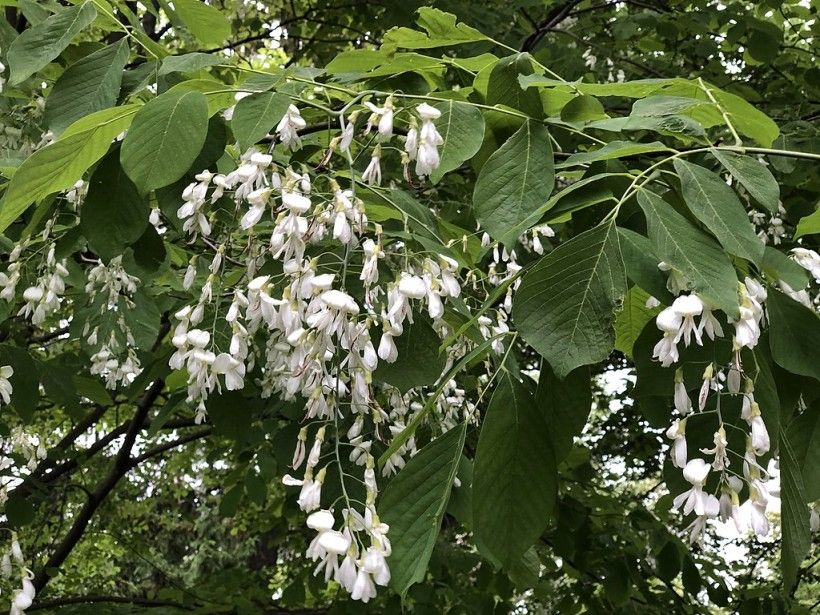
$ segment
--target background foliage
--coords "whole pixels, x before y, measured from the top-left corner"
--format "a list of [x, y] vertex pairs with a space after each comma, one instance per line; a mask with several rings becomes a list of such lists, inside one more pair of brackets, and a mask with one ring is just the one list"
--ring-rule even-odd
[[[795, 243], [817, 248], [820, 73], [817, 64], [817, 4], [797, 1], [459, 1], [424, 3], [458, 18], [406, 2], [174, 0], [74, 2], [7, 0], [0, 35], [3, 76], [0, 228], [4, 261], [20, 238], [31, 237], [30, 258], [40, 262], [45, 227], [68, 268], [63, 308], [36, 326], [17, 315], [22, 300], [0, 301], [0, 364], [14, 366], [12, 403], [0, 412], [0, 432], [8, 439], [21, 424], [47, 444], [48, 454], [31, 472], [12, 470], [3, 526], [17, 530], [40, 592], [31, 612], [329, 613], [410, 611], [415, 613], [574, 612], [808, 612], [820, 604], [817, 549], [808, 532], [808, 505], [820, 496], [818, 395], [820, 336], [816, 314], [774, 289], [779, 282], [801, 290], [811, 279], [786, 256]], [[511, 312], [517, 333], [502, 356], [493, 353], [464, 309], [448, 323], [479, 350], [461, 368], [459, 382], [484, 418], [432, 440], [437, 428], [419, 420], [419, 453], [383, 487], [383, 514], [394, 529], [412, 526], [429, 499], [440, 521], [418, 535], [426, 549], [402, 551], [402, 533], [394, 537], [393, 585], [365, 607], [312, 574], [314, 565], [301, 556], [313, 533], [281, 479], [291, 459], [304, 403], [260, 398], [256, 385], [210, 397], [207, 424], [196, 425], [183, 374], [168, 367], [174, 313], [192, 300], [181, 279], [192, 256], [213, 256], [213, 244], [189, 241], [176, 214], [185, 187], [201, 169], [227, 170], [247, 147], [265, 140], [293, 100], [309, 124], [290, 164], [317, 169], [338, 124], [328, 114], [364, 90], [407, 96], [405, 107], [427, 96], [441, 112], [442, 164], [426, 184], [403, 182], [397, 153], [383, 162], [394, 183], [382, 190], [362, 190], [370, 219], [421, 249], [446, 253], [456, 244], [460, 266], [486, 274], [493, 257], [473, 232], [477, 225], [510, 249], [529, 228], [546, 221], [556, 229], [544, 256], [517, 248], [526, 273]], [[674, 369], [663, 369], [650, 357], [658, 336], [647, 297], [671, 304], [658, 260], [689, 274], [694, 289], [731, 317], [737, 312], [737, 273], [755, 272], [769, 284], [769, 328], [757, 349], [743, 352], [780, 462], [784, 518], [770, 538], [715, 536], [690, 549], [671, 498], [687, 488], [666, 455]], [[86, 323], [113, 329], [85, 289], [87, 269], [121, 255], [126, 271], [142, 280], [126, 317], [143, 370], [132, 383], [109, 390], [88, 370], [91, 353], [81, 331]], [[415, 335], [376, 379], [431, 396], [444, 364], [433, 329]], [[731, 349], [725, 340], [684, 356], [686, 380], [696, 391], [706, 360], [728, 363]], [[712, 427], [689, 425], [690, 449], [711, 445]], [[78, 216], [69, 194], [79, 177], [89, 184]], [[475, 306], [504, 301], [500, 292], [469, 295]], [[560, 294], [576, 278], [592, 289], [590, 295]], [[222, 278], [234, 284], [245, 268], [230, 261]], [[148, 217], [158, 207], [167, 231], [158, 235]], [[335, 176], [349, 181], [347, 165], [329, 163]], [[659, 194], [635, 189], [638, 181], [653, 181]], [[696, 149], [659, 170], [656, 162]], [[237, 104], [236, 91], [255, 93]]]

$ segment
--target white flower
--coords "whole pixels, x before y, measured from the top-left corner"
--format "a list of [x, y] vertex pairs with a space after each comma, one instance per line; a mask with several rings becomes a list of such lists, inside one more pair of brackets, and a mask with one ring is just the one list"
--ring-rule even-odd
[[220, 353], [215, 359], [212, 368], [214, 373], [224, 375], [227, 390], [241, 390], [244, 386], [245, 364], [227, 353]]
[[372, 577], [361, 567], [358, 572], [354, 583], [351, 590], [351, 598], [354, 600], [360, 600], [365, 603], [376, 596], [376, 590]]
[[669, 272], [669, 276], [667, 280], [667, 288], [673, 295], [677, 295], [684, 291], [688, 290], [688, 283], [682, 273], [664, 262], [660, 262], [658, 265], [658, 269], [665, 272]]
[[683, 380], [683, 374], [681, 369], [677, 369], [675, 374], [674, 397], [674, 405], [676, 410], [684, 416], [688, 414], [692, 411], [692, 405]]
[[393, 335], [390, 331], [385, 331], [382, 335], [378, 348], [378, 357], [389, 363], [395, 362], [398, 357], [398, 351], [394, 340]]
[[328, 306], [338, 311], [353, 314], [358, 314], [359, 308], [354, 299], [348, 294], [338, 290], [329, 290], [324, 292], [320, 296], [320, 300]]
[[405, 146], [404, 148], [410, 161], [415, 160], [417, 156], [418, 146], [418, 132], [417, 128], [413, 127], [408, 130], [405, 142]]
[[759, 536], [765, 536], [769, 534], [770, 528], [770, 524], [766, 514], [766, 502], [754, 502], [751, 498], [740, 506], [739, 515], [745, 529], [751, 529]]
[[672, 309], [683, 318], [682, 324], [676, 338], [676, 342], [683, 338], [686, 346], [689, 346], [691, 339], [691, 334], [694, 333], [698, 345], [702, 345], [700, 333], [694, 322], [694, 317], [702, 313], [704, 305], [702, 301], [694, 294], [680, 296], [672, 303]]
[[683, 506], [683, 514], [693, 512], [698, 516], [706, 515], [713, 518], [719, 514], [719, 502], [716, 497], [703, 491], [703, 485], [710, 470], [710, 465], [700, 458], [689, 460], [684, 468], [683, 473], [684, 477], [693, 487], [674, 498], [672, 510], [676, 510]]
[[291, 104], [285, 114], [276, 127], [276, 132], [285, 149], [295, 150], [301, 147], [301, 140], [297, 131], [306, 128], [306, 121], [301, 117], [299, 110], [295, 105]]
[[816, 251], [799, 247], [791, 250], [792, 257], [798, 265], [809, 271], [816, 281], [820, 283], [820, 255]]
[[669, 307], [660, 312], [656, 318], [656, 326], [664, 333], [663, 337], [655, 346], [653, 350], [653, 358], [659, 359], [664, 367], [667, 367], [674, 363], [678, 360], [679, 356], [677, 348], [677, 335], [682, 323], [682, 318], [673, 307]]
[[427, 293], [427, 288], [422, 278], [405, 272], [403, 272], [399, 281], [398, 290], [405, 297], [413, 299], [423, 299]]
[[14, 373], [14, 369], [9, 364], [4, 366], [0, 367], [0, 397], [5, 404], [9, 404], [11, 400], [11, 396], [13, 392], [13, 388], [9, 380]]
[[700, 449], [702, 453], [714, 455], [714, 460], [711, 466], [716, 470], [725, 470], [729, 465], [729, 460], [727, 452], [727, 443], [725, 429], [721, 426], [715, 433], [713, 438], [714, 446], [712, 449]]
[[417, 107], [417, 111], [423, 120], [418, 139], [418, 149], [416, 157], [416, 174], [420, 177], [428, 176], [441, 164], [438, 149], [443, 143], [443, 139], [434, 125], [433, 120], [438, 119], [442, 113], [438, 110], [425, 102]]
[[375, 547], [371, 546], [367, 550], [363, 560], [363, 569], [369, 574], [373, 576], [375, 583], [382, 586], [386, 586], [389, 582], [391, 575], [385, 559], [384, 554], [381, 550]]
[[339, 118], [343, 125], [341, 137], [339, 143], [339, 148], [341, 152], [348, 152], [354, 137], [354, 122], [351, 118], [346, 124], [342, 118]]
[[369, 185], [380, 185], [382, 178], [380, 164], [381, 150], [378, 144], [374, 149], [369, 163], [362, 175], [362, 180]]
[[393, 131], [393, 122], [394, 110], [391, 96], [388, 97], [384, 107], [376, 107], [372, 102], [364, 102], [365, 106], [371, 111], [371, 115], [368, 120], [365, 132], [367, 135], [374, 124], [377, 128], [380, 141], [387, 141], [392, 137]]
[[666, 431], [666, 437], [673, 440], [671, 455], [672, 462], [675, 467], [684, 468], [687, 464], [687, 444], [685, 434], [686, 419], [676, 419]]
[[324, 469], [321, 469], [316, 479], [309, 478], [306, 473], [297, 502], [299, 506], [303, 511], [308, 512], [318, 509], [320, 505], [322, 483], [324, 476]]

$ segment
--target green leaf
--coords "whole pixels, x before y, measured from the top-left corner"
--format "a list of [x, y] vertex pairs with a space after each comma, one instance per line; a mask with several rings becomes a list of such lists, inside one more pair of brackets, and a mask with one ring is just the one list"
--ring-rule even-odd
[[782, 530], [782, 546], [781, 565], [782, 563], [784, 593], [789, 594], [797, 579], [798, 571], [811, 546], [811, 534], [809, 520], [809, 510], [805, 496], [802, 475], [786, 432], [781, 430], [780, 437], [781, 504]]
[[592, 151], [576, 153], [571, 156], [557, 167], [567, 167], [602, 160], [607, 160], [649, 153], [671, 151], [664, 144], [656, 141], [649, 143], [637, 143], [629, 141], [612, 141], [600, 148]]
[[820, 380], [820, 318], [815, 312], [778, 291], [770, 289], [767, 301], [769, 317], [769, 343], [774, 361], [783, 368], [793, 373], [814, 378]]
[[789, 441], [792, 446], [797, 465], [802, 471], [803, 482], [805, 489], [806, 502], [812, 502], [820, 499], [820, 406], [816, 401], [788, 425], [788, 435]]
[[403, 333], [395, 341], [398, 351], [398, 359], [393, 363], [381, 361], [373, 375], [374, 379], [396, 386], [404, 393], [411, 388], [435, 383], [442, 374], [446, 365], [446, 356], [438, 353], [440, 340], [427, 319], [419, 314], [414, 314], [413, 323], [407, 323]]
[[488, 78], [486, 101], [487, 105], [501, 105], [517, 109], [534, 120], [543, 117], [543, 105], [538, 92], [523, 90], [518, 80], [520, 75], [534, 72], [530, 55], [525, 52], [503, 58], [493, 65]]
[[35, 519], [35, 510], [31, 502], [21, 495], [12, 494], [9, 498], [5, 505], [5, 513], [11, 526], [15, 528], [19, 528], [29, 524]]
[[463, 23], [457, 23], [456, 16], [434, 8], [424, 7], [418, 10], [418, 24], [428, 33], [426, 34], [404, 27], [394, 28], [385, 33], [383, 40], [383, 48], [425, 49], [470, 43], [487, 40], [486, 36], [477, 30]]
[[623, 305], [623, 309], [619, 312], [615, 322], [615, 349], [624, 353], [627, 357], [631, 358], [634, 345], [646, 324], [658, 313], [658, 309], [650, 309], [646, 307], [646, 302], [651, 296], [639, 286], [632, 286], [627, 293]]
[[793, 290], [798, 291], [806, 287], [808, 283], [808, 272], [780, 250], [774, 247], [766, 246], [761, 264], [761, 268], [765, 274], [773, 279], [786, 283]]
[[99, 111], [83, 118], [71, 125], [57, 141], [33, 154], [20, 166], [10, 182], [0, 207], [0, 232], [4, 231], [11, 223], [33, 203], [51, 193], [68, 189], [83, 175], [85, 171], [107, 152], [112, 140], [127, 128], [140, 105], [132, 104]]
[[570, 100], [561, 110], [560, 117], [562, 121], [570, 123], [578, 123], [582, 124], [590, 121], [608, 118], [603, 106], [598, 99], [592, 96], [581, 94]]
[[661, 259], [655, 254], [650, 239], [631, 230], [618, 227], [618, 231], [621, 249], [623, 254], [627, 277], [644, 290], [666, 305], [671, 305], [674, 298], [667, 289], [665, 276], [658, 268]]
[[207, 99], [200, 92], [173, 92], [169, 91], [146, 104], [136, 115], [121, 148], [121, 162], [123, 168], [142, 194], [167, 185], [179, 179], [187, 172], [199, 153], [205, 141], [208, 125]]
[[216, 46], [224, 42], [231, 34], [231, 25], [221, 11], [199, 0], [174, 0], [175, 11], [188, 29], [199, 41], [206, 45]]
[[576, 367], [604, 360], [613, 348], [615, 339], [613, 326], [616, 312], [626, 290], [626, 279], [617, 231], [613, 220], [585, 232], [560, 245], [544, 257], [525, 274], [513, 301], [513, 318], [523, 338], [548, 361], [559, 377], [564, 377]]
[[253, 145], [272, 130], [285, 114], [290, 104], [290, 99], [285, 95], [269, 92], [261, 92], [241, 99], [236, 105], [231, 123], [233, 134], [243, 151]]
[[466, 103], [452, 100], [445, 102], [438, 102], [434, 105], [443, 113], [436, 122], [436, 126], [443, 140], [440, 152], [440, 166], [431, 173], [431, 182], [436, 183], [448, 172], [458, 168], [462, 163], [472, 158], [480, 148], [483, 141], [485, 127], [483, 118], [479, 110], [475, 107]]
[[164, 58], [158, 72], [159, 76], [177, 72], [186, 73], [191, 72], [195, 72], [205, 68], [217, 65], [225, 62], [225, 60], [215, 55], [197, 52], [174, 56], [168, 56]]
[[144, 349], [151, 349], [157, 339], [162, 318], [162, 314], [153, 299], [144, 289], [140, 289], [133, 295], [133, 308], [125, 312], [125, 319], [130, 328], [136, 343], [136, 347]]
[[574, 438], [580, 434], [587, 422], [592, 406], [591, 382], [590, 369], [585, 366], [573, 370], [563, 380], [558, 378], [546, 362], [542, 360], [535, 400], [536, 406], [543, 415], [546, 423], [549, 427], [549, 433], [556, 464], [560, 464], [567, 456], [572, 448]]
[[652, 192], [645, 189], [638, 192], [638, 201], [646, 217], [649, 238], [658, 257], [685, 276], [693, 289], [713, 306], [721, 309], [731, 316], [738, 316], [737, 284], [738, 280], [730, 259], [714, 240], [698, 229], [668, 203]]
[[502, 242], [513, 242], [520, 233], [519, 226], [548, 199], [554, 185], [554, 164], [551, 146], [547, 130], [542, 124], [528, 121], [497, 150], [490, 157], [481, 169], [476, 182], [473, 197], [474, 214], [484, 229], [496, 240]]
[[473, 493], [473, 520], [476, 539], [506, 568], [512, 567], [536, 541], [545, 529], [554, 510], [557, 494], [557, 473], [549, 429], [530, 392], [524, 385], [505, 372], [500, 378], [489, 405], [482, 427], [475, 455]]
[[757, 263], [763, 257], [764, 245], [757, 236], [744, 208], [735, 192], [716, 174], [700, 166], [676, 158], [674, 166], [679, 175], [685, 202], [694, 215], [715, 235], [726, 250], [733, 254]]
[[80, 225], [83, 233], [95, 253], [106, 262], [116, 256], [123, 254], [126, 247], [139, 239], [148, 225], [149, 208], [147, 202], [124, 172], [119, 161], [119, 150], [114, 148], [97, 167], [89, 182], [88, 194], [80, 211]]
[[767, 166], [754, 158], [714, 148], [711, 153], [747, 191], [754, 200], [765, 207], [773, 214], [777, 214], [780, 197], [779, 185]]
[[22, 32], [12, 43], [8, 50], [7, 56], [10, 67], [9, 85], [17, 85], [55, 59], [68, 45], [76, 34], [92, 23], [96, 16], [96, 10], [91, 2], [85, 2], [79, 5], [63, 9], [36, 25]]
[[14, 373], [9, 380], [12, 386], [11, 406], [24, 422], [30, 422], [34, 415], [40, 397], [39, 388], [39, 375], [37, 366], [29, 353], [23, 348], [16, 346], [0, 345], [0, 366], [9, 365], [13, 368]]
[[381, 516], [391, 529], [392, 553], [390, 559], [391, 580], [390, 585], [403, 597], [411, 585], [424, 579], [428, 563], [440, 531], [442, 517], [448, 502], [464, 444], [466, 427], [465, 423], [450, 430], [420, 450], [388, 485], [379, 502]]
[[752, 138], [760, 145], [769, 148], [780, 133], [778, 126], [770, 117], [742, 98], [734, 94], [722, 91], [712, 86], [708, 86], [720, 107], [726, 111], [735, 127], [740, 133]]
[[629, 569], [623, 559], [616, 559], [608, 565], [604, 585], [605, 595], [610, 602], [614, 604], [623, 604], [629, 597], [631, 585], [631, 581]]
[[795, 240], [806, 235], [820, 234], [820, 210], [816, 210], [815, 212], [800, 219], [794, 237]]
[[94, 112], [111, 107], [117, 102], [124, 68], [129, 56], [129, 50], [126, 38], [118, 42], [93, 53], [73, 64], [59, 77], [46, 101], [45, 114], [46, 123], [52, 131], [58, 134], [75, 121]]

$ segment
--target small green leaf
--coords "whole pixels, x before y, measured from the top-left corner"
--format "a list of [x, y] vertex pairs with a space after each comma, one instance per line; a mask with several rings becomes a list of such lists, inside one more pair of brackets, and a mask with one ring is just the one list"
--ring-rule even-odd
[[560, 117], [562, 121], [570, 123], [584, 123], [595, 120], [608, 118], [603, 106], [598, 99], [592, 96], [581, 94], [570, 100], [561, 110]]
[[23, 496], [12, 494], [9, 498], [5, 505], [5, 513], [11, 525], [15, 528], [19, 528], [29, 524], [35, 519], [35, 510], [31, 502]]
[[816, 401], [789, 424], [788, 429], [788, 438], [793, 450], [797, 465], [801, 470], [805, 491], [806, 501], [811, 502], [820, 499], [820, 404]]
[[690, 210], [718, 239], [721, 244], [731, 253], [756, 263], [763, 257], [764, 244], [757, 236], [744, 208], [736, 194], [718, 175], [700, 166], [676, 158], [674, 166], [680, 177], [684, 199]]
[[794, 237], [795, 240], [806, 235], [820, 234], [820, 210], [817, 210], [811, 214], [800, 219]]
[[9, 380], [12, 386], [11, 406], [20, 417], [26, 422], [30, 422], [34, 415], [40, 397], [39, 388], [40, 381], [37, 366], [31, 356], [24, 348], [8, 345], [0, 345], [0, 366], [10, 365], [13, 369], [14, 373]]
[[554, 509], [557, 496], [557, 471], [548, 427], [527, 387], [505, 372], [500, 378], [484, 419], [475, 456], [474, 475], [473, 521], [476, 538], [506, 569], [513, 566], [534, 543], [546, 528]]
[[572, 449], [574, 437], [579, 435], [586, 424], [592, 407], [591, 379], [589, 367], [583, 366], [572, 371], [562, 380], [555, 375], [548, 363], [542, 361], [535, 401], [549, 428], [549, 434], [555, 456], [556, 464], [560, 464], [567, 456]]
[[149, 208], [146, 199], [140, 195], [136, 187], [124, 173], [119, 160], [119, 148], [110, 152], [97, 167], [89, 182], [88, 194], [80, 211], [80, 222], [81, 228], [91, 247], [98, 256], [106, 262], [116, 256], [123, 254], [126, 247], [139, 239], [148, 225]]
[[600, 148], [592, 151], [576, 153], [571, 156], [557, 167], [567, 167], [602, 160], [607, 160], [639, 155], [646, 153], [664, 152], [671, 151], [664, 144], [656, 141], [649, 143], [637, 143], [629, 141], [612, 141]]
[[805, 288], [808, 283], [808, 272], [782, 251], [774, 247], [766, 246], [761, 264], [761, 268], [768, 277], [785, 283], [793, 290], [798, 291]]
[[206, 138], [208, 126], [208, 116], [207, 101], [204, 95], [198, 92], [181, 92], [169, 91], [146, 104], [136, 115], [121, 148], [121, 161], [123, 169], [143, 194], [170, 184], [179, 179], [187, 172], [201, 150]]
[[782, 530], [782, 553], [781, 560], [783, 576], [784, 593], [789, 594], [797, 579], [798, 571], [811, 546], [811, 534], [809, 520], [809, 510], [805, 497], [802, 475], [786, 432], [781, 430], [780, 437], [781, 504]]
[[188, 29], [199, 41], [206, 45], [219, 45], [231, 36], [231, 25], [221, 11], [199, 0], [174, 0], [175, 11]]
[[126, 38], [118, 42], [93, 53], [73, 64], [59, 77], [46, 101], [45, 114], [46, 123], [55, 134], [59, 134], [73, 122], [94, 112], [111, 107], [117, 102], [124, 68], [129, 56], [129, 50]]
[[83, 176], [84, 172], [107, 152], [112, 140], [128, 127], [139, 105], [132, 104], [99, 111], [83, 118], [71, 125], [57, 141], [33, 154], [20, 166], [10, 182], [0, 206], [0, 232], [4, 231], [11, 223], [33, 203], [51, 193], [68, 189]]
[[470, 159], [480, 148], [483, 140], [485, 127], [483, 118], [479, 110], [473, 106], [459, 101], [452, 100], [445, 102], [439, 102], [434, 105], [443, 113], [436, 122], [436, 126], [443, 139], [440, 154], [440, 166], [431, 173], [431, 182], [436, 183], [448, 172], [456, 169], [464, 162]]
[[647, 219], [648, 234], [658, 257], [685, 276], [693, 289], [713, 306], [721, 309], [731, 316], [738, 315], [737, 278], [730, 259], [714, 240], [698, 229], [668, 203], [652, 192], [645, 189], [638, 192], [638, 201]]
[[411, 388], [435, 383], [441, 376], [446, 365], [446, 357], [438, 352], [441, 341], [426, 318], [418, 314], [414, 314], [413, 323], [407, 323], [403, 333], [395, 341], [398, 351], [398, 359], [393, 363], [381, 361], [373, 375], [374, 379], [393, 385], [405, 392]]
[[404, 597], [411, 585], [424, 579], [428, 563], [440, 531], [442, 518], [448, 502], [464, 444], [466, 427], [466, 422], [450, 430], [420, 450], [388, 485], [379, 502], [381, 516], [391, 529], [392, 554], [390, 558], [391, 586]]
[[639, 286], [632, 286], [626, 294], [622, 310], [618, 314], [615, 323], [615, 349], [624, 353], [627, 357], [631, 358], [634, 344], [646, 325], [657, 313], [658, 309], [650, 309], [646, 307], [646, 302], [651, 296]]
[[646, 237], [631, 230], [618, 227], [621, 248], [624, 258], [627, 276], [634, 283], [665, 305], [671, 305], [674, 298], [667, 289], [667, 279], [657, 266], [662, 260], [655, 254], [650, 240]]
[[767, 304], [769, 315], [769, 343], [774, 361], [783, 368], [793, 373], [814, 378], [820, 380], [820, 318], [815, 312], [780, 292], [772, 289], [768, 294]]
[[236, 105], [231, 123], [231, 128], [235, 137], [243, 151], [253, 145], [271, 131], [286, 113], [290, 104], [290, 99], [285, 95], [269, 92], [261, 92], [241, 99]]
[[7, 56], [10, 67], [9, 85], [17, 85], [55, 59], [69, 44], [76, 34], [93, 22], [96, 16], [96, 11], [92, 2], [85, 2], [76, 6], [63, 9], [34, 26], [23, 31], [12, 43], [8, 50]]
[[477, 30], [463, 23], [457, 23], [456, 16], [434, 8], [423, 7], [418, 10], [418, 24], [428, 33], [426, 34], [404, 27], [394, 28], [385, 33], [383, 40], [383, 47], [388, 48], [425, 49], [470, 43], [487, 40], [487, 37]]
[[486, 101], [487, 105], [502, 105], [516, 109], [533, 119], [537, 119], [543, 117], [543, 105], [538, 92], [523, 89], [519, 82], [520, 75], [534, 72], [531, 57], [525, 52], [503, 58], [493, 65], [488, 77]]
[[525, 274], [513, 302], [513, 318], [523, 338], [548, 361], [559, 377], [564, 377], [576, 367], [601, 361], [606, 358], [614, 346], [615, 339], [613, 326], [616, 312], [626, 290], [626, 278], [615, 223], [610, 221], [587, 231], [562, 244], [544, 257]]
[[215, 55], [197, 52], [174, 56], [168, 56], [164, 58], [158, 72], [159, 75], [164, 75], [176, 72], [187, 73], [196, 71], [223, 63], [225, 60]]
[[771, 213], [776, 214], [778, 210], [780, 195], [779, 185], [767, 166], [754, 158], [714, 148], [711, 153], [747, 191], [754, 200], [768, 209]]
[[475, 216], [487, 233], [499, 242], [511, 242], [517, 238], [521, 223], [546, 202], [554, 186], [554, 162], [548, 132], [542, 124], [528, 121], [496, 151], [492, 154], [482, 168], [476, 181], [473, 198]]

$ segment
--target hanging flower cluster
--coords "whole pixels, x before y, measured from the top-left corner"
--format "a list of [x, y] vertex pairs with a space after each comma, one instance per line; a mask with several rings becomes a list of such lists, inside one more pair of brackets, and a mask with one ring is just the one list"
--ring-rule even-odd
[[87, 320], [82, 331], [88, 345], [95, 350], [91, 357], [90, 373], [98, 375], [104, 380], [107, 388], [113, 390], [120, 384], [131, 382], [141, 371], [140, 361], [135, 351], [135, 342], [130, 326], [125, 318], [125, 313], [134, 308], [133, 296], [137, 289], [139, 279], [127, 273], [122, 266], [122, 256], [116, 256], [106, 265], [100, 261], [87, 271], [87, 282], [85, 290], [88, 295], [96, 317], [105, 318], [114, 315], [114, 326], [104, 328], [109, 334], [101, 333], [101, 326], [94, 320]]
[[[316, 192], [310, 175], [274, 164], [274, 156], [251, 149], [242, 155], [236, 170], [221, 176], [203, 170], [182, 193], [183, 204], [177, 213], [190, 237], [205, 237], [216, 252], [196, 302], [176, 311], [170, 367], [188, 372], [188, 400], [197, 407], [197, 421], [206, 420], [206, 400], [214, 391], [242, 389], [248, 374], [258, 368], [262, 397], [304, 398], [306, 424], [297, 438], [292, 467], [297, 476], [285, 475], [284, 484], [299, 488], [298, 505], [308, 514], [307, 525], [317, 533], [306, 554], [317, 563], [316, 572], [338, 581], [356, 600], [369, 601], [390, 580], [388, 526], [380, 521], [376, 508], [378, 490], [375, 461], [371, 451], [375, 440], [398, 435], [421, 406], [412, 390], [402, 395], [396, 388], [372, 380], [380, 361], [394, 363], [400, 355], [397, 341], [416, 318], [428, 317], [441, 337], [453, 333], [443, 319], [445, 301], [460, 297], [459, 262], [448, 256], [409, 255], [402, 241], [385, 244], [381, 226], [370, 222], [352, 184], [347, 190], [330, 178], [326, 192]], [[362, 467], [367, 500], [357, 504], [344, 495], [340, 515], [332, 507], [322, 509], [322, 487], [330, 464], [339, 464], [338, 444], [346, 438], [351, 462]], [[424, 103], [416, 108], [423, 124], [413, 149], [419, 176], [429, 175], [439, 164], [438, 148], [443, 142], [433, 123], [441, 112]], [[376, 129], [378, 141], [361, 181], [379, 184], [381, 147], [392, 138], [395, 107], [389, 98], [383, 107], [367, 104], [371, 114], [364, 134]], [[475, 406], [465, 402], [464, 392], [451, 380], [438, 401], [444, 430], [474, 416]], [[276, 128], [277, 139], [287, 150], [301, 147], [298, 131], [306, 127], [297, 108], [291, 106]], [[231, 198], [237, 212], [235, 228], [221, 229], [212, 225], [207, 205]], [[219, 276], [225, 259], [244, 254], [245, 277], [229, 288]], [[344, 250], [342, 267], [325, 264], [321, 257], [309, 256], [310, 247], [330, 242]], [[381, 472], [385, 476], [397, 471], [416, 450], [412, 436], [390, 457]], [[184, 274], [183, 287], [192, 292], [197, 288], [197, 258], [192, 258]], [[346, 154], [353, 136], [354, 111], [335, 146]], [[402, 264], [394, 279], [384, 279], [378, 264], [386, 259]], [[213, 325], [220, 319], [230, 328], [230, 339], [223, 342]], [[346, 288], [349, 274], [356, 272], [361, 288], [355, 294]], [[218, 295], [231, 297], [226, 308], [213, 298]], [[326, 447], [334, 453], [329, 460], [323, 456]], [[237, 247], [237, 231], [246, 233]]]
[[[739, 532], [751, 530], [762, 536], [769, 533], [769, 524], [765, 512], [770, 493], [764, 483], [769, 475], [756, 459], [770, 450], [770, 441], [760, 408], [754, 398], [754, 383], [744, 372], [741, 360], [741, 349], [753, 349], [758, 343], [765, 317], [764, 306], [768, 294], [760, 282], [748, 277], [738, 285], [739, 316], [727, 320], [733, 327], [732, 359], [729, 365], [720, 367], [710, 363], [706, 366], [695, 409], [692, 403], [680, 368], [675, 372], [674, 407], [679, 415], [665, 433], [671, 443], [671, 461], [674, 466], [682, 469], [684, 478], [693, 486], [674, 499], [673, 508], [687, 514], [694, 513], [695, 518], [688, 528], [691, 543], [699, 539], [709, 519], [731, 520]], [[702, 346], [705, 336], [712, 340], [725, 336], [723, 328], [710, 305], [695, 293], [682, 294], [688, 287], [686, 279], [678, 272], [662, 262], [659, 269], [669, 272], [667, 286], [672, 293], [679, 294], [673, 303], [658, 314], [655, 321], [663, 336], [654, 348], [653, 355], [666, 368], [680, 360], [678, 346], [681, 342], [687, 347], [694, 343]], [[720, 396], [724, 388], [729, 395], [742, 395], [742, 418], [748, 424], [747, 445], [743, 457], [742, 477], [731, 469], [726, 429], [720, 411]], [[711, 391], [716, 392], [717, 422], [712, 448], [702, 448], [699, 453], [711, 456], [711, 463], [699, 457], [690, 458], [686, 437], [687, 417], [694, 412], [704, 412]], [[720, 473], [716, 495], [705, 491], [706, 478], [712, 470]], [[739, 499], [745, 481], [748, 489], [749, 498], [741, 505]]]
[[34, 574], [27, 566], [16, 533], [12, 533], [12, 540], [9, 550], [5, 552], [0, 560], [0, 573], [6, 579], [12, 579], [15, 574], [15, 567], [21, 579], [21, 588], [16, 590], [12, 596], [9, 615], [25, 615], [25, 610], [31, 606], [36, 595], [36, 591], [33, 582]]

